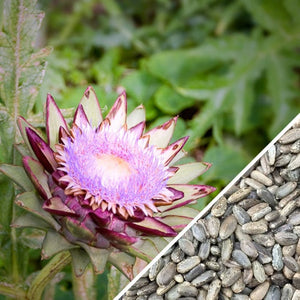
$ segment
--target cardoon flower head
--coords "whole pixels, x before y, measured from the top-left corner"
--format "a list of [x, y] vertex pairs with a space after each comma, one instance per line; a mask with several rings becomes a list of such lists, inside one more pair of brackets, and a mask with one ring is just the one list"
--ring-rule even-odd
[[127, 107], [126, 94], [122, 93], [104, 119], [97, 99], [93, 89], [88, 87], [75, 113], [73, 121], [69, 127], [52, 97], [48, 95], [46, 105], [46, 140], [21, 116], [18, 121], [19, 129], [31, 153], [23, 157], [24, 169], [39, 193], [41, 200], [36, 199], [35, 194], [29, 191], [18, 196], [16, 203], [34, 215], [22, 216], [22, 220], [15, 220], [15, 226], [31, 226], [44, 228], [47, 232], [43, 245], [43, 256], [47, 257], [65, 249], [71, 249], [72, 255], [78, 259], [83, 252], [78, 253], [78, 249], [84, 249], [96, 270], [101, 270], [96, 255], [102, 254], [101, 264], [107, 260], [114, 264], [131, 278], [135, 256], [148, 260], [165, 245], [165, 238], [175, 236], [195, 215], [195, 210], [189, 207], [179, 208], [214, 191], [213, 187], [202, 185], [188, 185], [187, 182], [197, 177], [211, 166], [207, 163], [193, 163], [181, 165], [174, 165], [185, 153], [182, 149], [187, 140], [187, 136], [170, 144], [177, 117], [145, 133], [145, 115], [144, 108], [140, 106], [127, 116]]

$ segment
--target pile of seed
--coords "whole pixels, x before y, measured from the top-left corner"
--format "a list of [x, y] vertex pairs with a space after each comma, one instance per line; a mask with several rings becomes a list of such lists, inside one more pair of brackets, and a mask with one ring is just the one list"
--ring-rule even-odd
[[133, 287], [123, 296], [123, 300], [141, 300], [184, 299], [188, 300], [201, 299], [211, 300], [216, 299], [226, 299], [241, 300], [252, 299], [281, 300], [300, 299], [300, 186], [299, 182], [300, 174], [300, 124], [296, 124], [280, 138], [250, 170], [215, 204], [206, 216], [201, 219], [162, 257], [156, 262], [144, 276], [139, 279]]

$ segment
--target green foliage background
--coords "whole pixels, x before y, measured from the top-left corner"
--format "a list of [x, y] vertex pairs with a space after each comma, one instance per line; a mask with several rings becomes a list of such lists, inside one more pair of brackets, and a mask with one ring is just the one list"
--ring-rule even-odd
[[[1, 14], [0, 24], [3, 32], [0, 36], [0, 147], [0, 163], [18, 163], [18, 158], [10, 145], [18, 139], [14, 123], [17, 114], [23, 114], [34, 125], [43, 127], [43, 108], [47, 93], [51, 93], [67, 115], [75, 108], [88, 84], [95, 87], [103, 112], [110, 107], [122, 89], [126, 89], [129, 110], [142, 103], [146, 108], [149, 127], [153, 127], [176, 115], [180, 116], [173, 139], [186, 135], [190, 136], [186, 149], [192, 154], [188, 160], [201, 160], [213, 163], [213, 167], [198, 180], [217, 187], [219, 191], [300, 111], [299, 75], [300, 61], [299, 57], [300, 41], [300, 2], [296, 0], [173, 0], [139, 0], [86, 0], [78, 1], [41, 0], [36, 4], [46, 14], [40, 32], [41, 13], [29, 11], [25, 30], [14, 36], [17, 31], [17, 12], [14, 8]], [[17, 237], [16, 233], [9, 232], [9, 225], [15, 212], [12, 206], [13, 192], [11, 184], [1, 175], [0, 186], [5, 203], [1, 203], [1, 231], [0, 276], [5, 277], [14, 273], [11, 252], [13, 248], [7, 235]], [[28, 250], [30, 234], [18, 236], [23, 246], [16, 251], [21, 252], [26, 249], [27, 260], [21, 276], [25, 277], [39, 267], [39, 254], [37, 250]], [[55, 299], [72, 299], [70, 288], [70, 273], [67, 269], [65, 279], [57, 288]], [[98, 291], [106, 290], [107, 278], [104, 274], [98, 281]], [[22, 41], [20, 53], [9, 51], [18, 47], [17, 40]], [[35, 1], [23, 0], [25, 6]], [[12, 103], [21, 103], [18, 109]], [[205, 203], [200, 201], [198, 207], [203, 207]], [[20, 64], [15, 64], [16, 54]], [[32, 40], [38, 32], [37, 37], [32, 45]], [[0, 1], [1, 9], [4, 2]]]
[[223, 186], [236, 174], [300, 111], [299, 86], [299, 74], [300, 2], [296, 0], [245, 0], [225, 1], [219, 0], [143, 1], [97, 1], [93, 0], [77, 1], [44, 1], [40, 4], [46, 12], [43, 36], [44, 44], [53, 46], [54, 50], [48, 60], [48, 66], [36, 108], [37, 113], [41, 111], [47, 92], [51, 92], [62, 107], [75, 107], [87, 84], [92, 84], [99, 96], [102, 107], [110, 107], [121, 88], [125, 88], [129, 99], [129, 110], [141, 103], [145, 105], [150, 126], [154, 126], [177, 114], [181, 117], [177, 126], [176, 137], [189, 134], [190, 138], [187, 148], [197, 160], [211, 161], [215, 165], [203, 178], [210, 183]]

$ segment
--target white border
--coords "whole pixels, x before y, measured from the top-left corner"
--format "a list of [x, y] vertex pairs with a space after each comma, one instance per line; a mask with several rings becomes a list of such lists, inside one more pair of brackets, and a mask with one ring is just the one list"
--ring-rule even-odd
[[218, 200], [236, 183], [236, 181], [254, 165], [269, 149], [273, 145], [274, 145], [285, 132], [288, 131], [297, 120], [299, 118], [298, 122], [300, 122], [300, 113], [271, 141], [244, 169], [215, 197], [188, 225], [159, 253], [132, 281], [113, 299], [115, 300], [119, 300], [136, 282], [144, 274], [151, 268], [151, 266], [155, 264], [158, 259], [162, 256], [189, 230], [201, 217], [205, 215]]

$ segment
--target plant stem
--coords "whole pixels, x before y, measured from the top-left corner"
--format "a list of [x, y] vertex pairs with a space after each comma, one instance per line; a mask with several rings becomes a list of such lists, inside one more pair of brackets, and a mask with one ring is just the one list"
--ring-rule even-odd
[[19, 288], [14, 285], [9, 284], [5, 282], [0, 282], [0, 294], [20, 300], [26, 299], [26, 293], [23, 289]]
[[73, 292], [76, 300], [88, 299], [91, 300], [96, 300], [95, 279], [95, 275], [91, 264], [89, 264], [86, 268], [84, 272], [81, 276], [77, 277], [74, 271], [74, 268], [72, 268], [72, 272]]
[[47, 284], [53, 279], [55, 275], [59, 272], [67, 265], [71, 262], [71, 256], [69, 251], [65, 251], [58, 254], [53, 258], [50, 261], [39, 273], [33, 281], [29, 289], [27, 294], [27, 298], [31, 300], [40, 300], [44, 289]]

